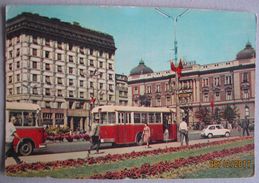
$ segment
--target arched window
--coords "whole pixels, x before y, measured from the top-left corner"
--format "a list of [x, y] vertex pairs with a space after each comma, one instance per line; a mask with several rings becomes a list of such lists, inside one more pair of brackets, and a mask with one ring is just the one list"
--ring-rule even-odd
[[250, 111], [249, 113], [249, 107], [247, 106], [245, 106], [245, 116], [249, 116]]

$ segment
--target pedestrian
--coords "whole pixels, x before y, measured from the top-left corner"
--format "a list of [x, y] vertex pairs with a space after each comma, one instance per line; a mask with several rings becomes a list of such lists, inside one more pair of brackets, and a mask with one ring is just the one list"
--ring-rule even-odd
[[183, 142], [185, 138], [186, 145], [189, 145], [188, 131], [188, 127], [186, 122], [184, 121], [182, 121], [179, 126], [180, 137], [181, 145], [182, 147], [183, 143]]
[[6, 160], [9, 156], [13, 157], [17, 164], [21, 164], [22, 162], [20, 158], [18, 156], [13, 147], [13, 145], [14, 137], [18, 138], [22, 143], [22, 140], [16, 132], [16, 127], [15, 129], [14, 123], [16, 122], [16, 118], [13, 116], [11, 116], [10, 120], [7, 124], [6, 122], [6, 135], [5, 152], [5, 158]]
[[243, 135], [244, 137], [246, 132], [247, 136], [249, 136], [249, 128], [248, 130], [249, 124], [249, 119], [248, 121], [247, 116], [244, 117], [246, 118], [242, 121]]
[[150, 128], [146, 122], [143, 130], [143, 136], [142, 134], [143, 138], [143, 143], [146, 143], [146, 147], [148, 148], [152, 148], [151, 147], [149, 144], [151, 133], [150, 132]]
[[99, 119], [96, 119], [94, 124], [93, 122], [92, 129], [90, 135], [90, 147], [88, 151], [88, 158], [90, 155], [91, 151], [94, 147], [95, 145], [96, 147], [96, 153], [99, 153], [99, 148], [101, 143], [100, 138], [100, 132]]

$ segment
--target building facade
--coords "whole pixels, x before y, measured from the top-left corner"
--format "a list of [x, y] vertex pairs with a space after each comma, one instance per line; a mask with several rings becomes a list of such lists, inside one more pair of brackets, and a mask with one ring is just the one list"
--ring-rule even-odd
[[[235, 60], [219, 63], [203, 65], [199, 65], [195, 63], [184, 64], [182, 75], [179, 81], [178, 89], [179, 105], [181, 109], [188, 112], [188, 121], [191, 125], [199, 121], [195, 117], [195, 113], [201, 105], [210, 108], [212, 100], [214, 105], [214, 109], [221, 111], [227, 105], [236, 106], [242, 120], [247, 116], [254, 122], [255, 110], [255, 52], [250, 43], [247, 43], [246, 47], [238, 53]], [[141, 68], [134, 68], [128, 78], [129, 90], [129, 105], [138, 106], [142, 105], [159, 107], [164, 106], [174, 108], [176, 107], [176, 81], [175, 74], [171, 71], [154, 72], [142, 66]], [[144, 75], [142, 70], [148, 71]]]
[[115, 91], [116, 105], [122, 105], [127, 106], [128, 104], [128, 86], [127, 81], [128, 83], [128, 77], [126, 75], [120, 74], [115, 74], [116, 87]]
[[115, 62], [114, 57], [116, 49], [113, 36], [81, 27], [77, 22], [72, 23], [63, 22], [58, 19], [54, 18], [43, 17], [36, 14], [27, 13], [23, 13], [6, 21], [6, 101], [13, 101], [35, 103], [39, 104], [42, 108], [43, 124], [68, 126], [72, 129], [87, 129], [90, 124], [90, 107], [90, 98], [96, 98], [94, 105], [115, 104]]

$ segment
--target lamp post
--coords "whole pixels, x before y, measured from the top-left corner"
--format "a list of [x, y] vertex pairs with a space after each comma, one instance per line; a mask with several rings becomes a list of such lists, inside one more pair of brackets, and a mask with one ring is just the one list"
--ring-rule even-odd
[[[174, 17], [161, 10], [160, 8], [155, 8], [156, 11], [163, 16], [172, 20], [173, 21], [174, 33], [174, 55], [175, 65], [177, 65], [178, 59], [178, 48], [177, 43], [178, 45], [177, 38], [176, 30], [177, 26], [177, 21], [185, 14], [190, 10], [188, 9], [187, 9], [182, 12]], [[178, 95], [179, 93], [179, 78], [177, 73], [175, 74], [176, 80], [175, 98], [176, 104], [176, 121], [179, 125], [180, 121], [180, 116], [179, 99]]]

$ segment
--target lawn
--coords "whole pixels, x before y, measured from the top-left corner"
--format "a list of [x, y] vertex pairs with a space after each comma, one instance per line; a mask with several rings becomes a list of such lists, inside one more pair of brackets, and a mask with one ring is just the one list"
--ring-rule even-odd
[[[228, 143], [209, 146], [200, 148], [192, 149], [187, 149], [180, 151], [161, 154], [142, 156], [135, 158], [118, 161], [91, 165], [77, 166], [70, 168], [63, 168], [46, 170], [36, 171], [31, 171], [19, 172], [15, 174], [7, 174], [14, 176], [39, 177], [44, 177], [46, 176], [58, 178], [89, 178], [94, 175], [99, 174], [105, 174], [107, 171], [112, 172], [117, 172], [124, 169], [130, 169], [136, 167], [138, 168], [145, 164], [149, 164], [151, 165], [158, 164], [161, 162], [166, 162], [176, 160], [182, 158], [186, 158], [192, 156], [198, 156], [214, 152], [233, 148], [242, 147], [249, 144], [254, 144], [253, 139], [243, 139], [245, 140], [236, 141]], [[230, 176], [237, 177], [240, 170], [227, 168], [226, 170], [220, 169], [209, 169], [205, 171], [198, 172], [202, 174], [195, 174], [181, 175], [179, 176], [186, 178], [211, 177], [215, 174], [225, 173], [226, 177]], [[241, 173], [247, 176], [252, 174], [254, 170], [249, 169]], [[253, 154], [250, 153], [250, 157], [245, 153], [239, 158], [245, 158], [249, 159], [253, 158]], [[170, 178], [170, 173], [165, 176], [161, 175], [154, 176], [153, 178], [164, 177]], [[171, 178], [178, 178], [174, 176]]]

